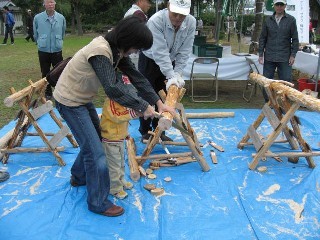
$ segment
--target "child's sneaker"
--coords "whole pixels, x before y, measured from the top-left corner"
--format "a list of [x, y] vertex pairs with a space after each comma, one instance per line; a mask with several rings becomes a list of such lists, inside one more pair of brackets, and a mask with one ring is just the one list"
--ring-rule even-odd
[[120, 191], [120, 192], [113, 194], [112, 195], [121, 200], [127, 197], [129, 195], [123, 190]]
[[123, 186], [125, 188], [123, 189], [130, 190], [133, 188], [133, 184], [130, 182], [125, 182]]

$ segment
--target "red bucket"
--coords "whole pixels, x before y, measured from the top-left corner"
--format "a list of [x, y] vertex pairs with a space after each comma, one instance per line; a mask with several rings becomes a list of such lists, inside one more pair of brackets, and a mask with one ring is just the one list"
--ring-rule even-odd
[[[313, 81], [308, 78], [300, 78], [302, 79], [298, 79], [298, 90], [302, 92], [305, 89], [309, 89], [313, 91], [318, 91], [316, 90], [315, 89], [315, 85], [316, 85], [314, 81]], [[319, 90], [320, 80], [319, 82], [318, 80], [318, 85], [317, 87], [319, 92]]]

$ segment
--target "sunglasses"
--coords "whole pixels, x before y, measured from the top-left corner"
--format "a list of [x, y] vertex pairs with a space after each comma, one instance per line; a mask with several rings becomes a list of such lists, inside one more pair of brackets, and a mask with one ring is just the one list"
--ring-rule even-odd
[[282, 3], [275, 3], [275, 6], [284, 6], [286, 4]]

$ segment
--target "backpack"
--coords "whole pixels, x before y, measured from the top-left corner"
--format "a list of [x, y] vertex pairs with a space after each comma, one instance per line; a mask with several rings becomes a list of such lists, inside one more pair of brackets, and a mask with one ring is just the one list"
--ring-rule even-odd
[[55, 87], [62, 72], [66, 66], [68, 62], [73, 58], [71, 57], [69, 57], [65, 59], [56, 64], [49, 72], [48, 74], [47, 72], [46, 78], [49, 83], [52, 87]]

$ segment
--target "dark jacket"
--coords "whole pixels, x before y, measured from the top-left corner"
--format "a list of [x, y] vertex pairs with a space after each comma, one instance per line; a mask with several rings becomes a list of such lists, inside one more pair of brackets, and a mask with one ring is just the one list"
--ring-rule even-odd
[[32, 15], [28, 15], [27, 17], [26, 24], [29, 29], [33, 29], [33, 16]]
[[264, 56], [265, 60], [273, 62], [285, 62], [289, 60], [290, 56], [295, 57], [297, 52], [299, 48], [299, 42], [296, 21], [294, 17], [286, 13], [284, 15], [280, 21], [279, 26], [276, 22], [275, 13], [271, 16], [267, 16], [263, 26], [259, 41], [259, 55], [260, 57]]

